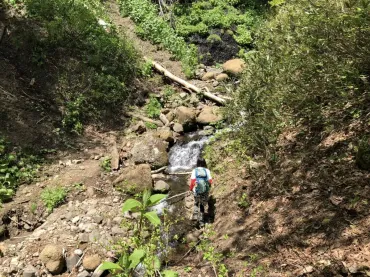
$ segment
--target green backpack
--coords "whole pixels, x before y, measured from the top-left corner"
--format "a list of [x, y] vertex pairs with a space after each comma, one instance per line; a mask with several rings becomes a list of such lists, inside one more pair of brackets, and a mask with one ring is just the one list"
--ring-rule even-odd
[[198, 194], [203, 194], [209, 191], [210, 184], [209, 184], [207, 172], [205, 168], [196, 168], [195, 171], [196, 181], [197, 185], [195, 191]]

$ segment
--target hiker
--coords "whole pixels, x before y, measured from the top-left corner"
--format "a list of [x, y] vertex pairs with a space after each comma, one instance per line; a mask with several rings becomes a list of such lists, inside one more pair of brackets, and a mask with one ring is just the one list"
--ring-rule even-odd
[[208, 198], [210, 189], [212, 182], [212, 178], [209, 169], [206, 168], [206, 164], [205, 159], [199, 158], [197, 162], [197, 167], [192, 171], [189, 189], [193, 192], [195, 201], [193, 215], [192, 220], [198, 220], [201, 227], [204, 225], [204, 217], [205, 207], [208, 203]]

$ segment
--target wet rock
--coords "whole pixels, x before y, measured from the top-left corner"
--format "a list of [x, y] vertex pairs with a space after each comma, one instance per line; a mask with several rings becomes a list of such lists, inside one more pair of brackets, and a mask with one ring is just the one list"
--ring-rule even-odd
[[175, 132], [180, 134], [184, 132], [184, 130], [183, 126], [179, 123], [175, 123], [173, 126], [173, 128], [174, 132]]
[[91, 256], [86, 256], [83, 260], [83, 266], [86, 270], [91, 271], [95, 270], [100, 264], [101, 263], [101, 259], [100, 259], [99, 255], [96, 254]]
[[70, 273], [77, 264], [80, 258], [80, 256], [74, 254], [66, 258], [66, 264], [68, 273], [69, 271]]
[[36, 275], [38, 271], [34, 266], [30, 265], [29, 265], [24, 269], [23, 273], [23, 277], [36, 277]]
[[142, 164], [140, 165], [132, 166], [124, 168], [120, 175], [117, 179], [113, 181], [113, 185], [122, 189], [132, 189], [136, 192], [141, 192], [147, 189], [152, 189], [152, 184], [151, 169], [148, 164]]
[[192, 108], [190, 108], [183, 106], [181, 106], [177, 108], [175, 112], [177, 121], [181, 124], [183, 125], [184, 131], [190, 131], [196, 128], [196, 110]]
[[158, 128], [156, 132], [156, 135], [161, 139], [167, 142], [172, 143], [174, 142], [174, 138], [173, 133], [169, 127], [164, 127], [162, 128]]
[[197, 121], [199, 124], [206, 125], [212, 124], [222, 120], [222, 116], [221, 115], [218, 107], [205, 106], [197, 118]]
[[156, 182], [154, 186], [154, 191], [159, 192], [168, 192], [170, 189], [170, 185], [165, 182], [161, 180], [160, 180]]
[[202, 76], [202, 80], [205, 81], [211, 80], [215, 78], [216, 76], [216, 72], [207, 72]]
[[209, 136], [213, 134], [215, 130], [212, 126], [205, 126], [207, 127], [211, 127], [209, 128], [205, 128], [197, 133], [201, 136]]
[[148, 163], [154, 168], [159, 168], [164, 166], [168, 164], [168, 152], [167, 154], [168, 143], [163, 141], [157, 137], [151, 135], [139, 138], [135, 143], [132, 149], [131, 148], [131, 153], [133, 161], [137, 164]]
[[65, 261], [63, 256], [62, 249], [61, 247], [53, 244], [48, 244], [50, 245], [45, 246], [40, 255], [40, 259], [45, 265], [49, 272], [53, 274], [58, 274], [62, 272], [65, 264]]
[[234, 75], [236, 75], [240, 74], [243, 70], [245, 66], [245, 62], [241, 59], [231, 59], [233, 60], [229, 60], [222, 65], [224, 71]]
[[226, 81], [229, 77], [226, 73], [222, 73], [216, 76], [216, 81], [221, 82]]

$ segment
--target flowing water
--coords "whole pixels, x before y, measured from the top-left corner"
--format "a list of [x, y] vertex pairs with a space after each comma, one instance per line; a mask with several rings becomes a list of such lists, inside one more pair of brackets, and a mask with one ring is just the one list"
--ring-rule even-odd
[[[189, 183], [190, 173], [196, 166], [197, 161], [200, 156], [205, 145], [210, 138], [206, 136], [200, 136], [196, 133], [191, 133], [186, 136], [180, 141], [179, 141], [169, 150], [169, 165], [167, 170], [169, 174], [165, 181], [170, 185], [171, 189], [168, 197], [187, 191]], [[180, 196], [177, 198], [171, 199], [169, 204], [165, 201], [152, 208], [157, 211], [160, 215], [165, 207], [167, 209], [174, 214], [174, 211], [182, 213], [184, 208], [183, 203], [184, 196]], [[171, 174], [177, 173], [177, 175], [171, 175]], [[178, 174], [183, 173], [185, 174]]]

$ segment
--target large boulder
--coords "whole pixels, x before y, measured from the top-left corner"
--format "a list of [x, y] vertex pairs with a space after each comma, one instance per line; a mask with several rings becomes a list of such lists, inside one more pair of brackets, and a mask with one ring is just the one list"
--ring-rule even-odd
[[207, 125], [215, 123], [223, 119], [222, 118], [222, 117], [218, 107], [205, 106], [197, 118], [197, 122], [202, 125]]
[[168, 165], [168, 152], [167, 154], [168, 143], [157, 137], [152, 135], [147, 135], [149, 136], [141, 137], [135, 142], [133, 147], [130, 152], [132, 156], [133, 161], [137, 164], [148, 163], [154, 168], [159, 168]]
[[178, 123], [182, 124], [184, 128], [184, 131], [190, 131], [196, 128], [196, 110], [192, 108], [190, 108], [183, 106], [181, 106], [177, 108], [175, 112]]
[[151, 167], [147, 164], [141, 164], [139, 165], [131, 166], [122, 169], [122, 172], [118, 178], [113, 181], [113, 186], [117, 187], [124, 190], [129, 190], [133, 189], [136, 192], [141, 192], [147, 189], [151, 189], [153, 181], [151, 175]]
[[64, 261], [63, 251], [62, 247], [52, 244], [50, 244], [45, 246], [40, 255], [40, 259], [45, 265], [49, 272], [53, 274], [58, 274], [62, 273], [63, 270], [65, 265], [65, 259]]
[[241, 59], [233, 59], [225, 62], [222, 67], [224, 71], [230, 73], [234, 75], [239, 75], [243, 70], [245, 66], [245, 62]]
[[158, 128], [156, 132], [156, 135], [161, 139], [165, 141], [170, 143], [171, 145], [174, 141], [174, 138], [173, 133], [169, 127], [164, 127], [162, 128]]

